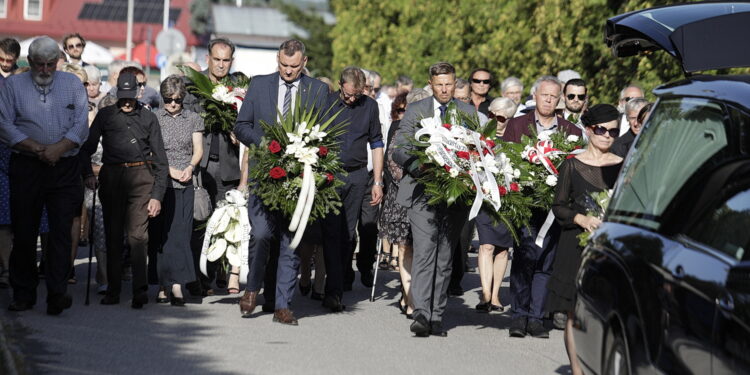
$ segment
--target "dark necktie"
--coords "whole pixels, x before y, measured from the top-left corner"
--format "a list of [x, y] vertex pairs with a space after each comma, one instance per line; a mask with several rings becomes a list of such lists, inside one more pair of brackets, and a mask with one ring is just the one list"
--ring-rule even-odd
[[442, 119], [446, 116], [445, 115], [447, 110], [447, 106], [445, 105], [440, 105], [439, 107], [441, 120]]
[[291, 108], [292, 96], [291, 96], [293, 85], [292, 83], [285, 83], [286, 89], [282, 109], [282, 116], [285, 117], [290, 110]]

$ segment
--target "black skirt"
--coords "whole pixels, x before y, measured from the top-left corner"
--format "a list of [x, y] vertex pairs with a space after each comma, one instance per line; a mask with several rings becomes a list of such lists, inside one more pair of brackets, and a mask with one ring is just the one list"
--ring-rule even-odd
[[510, 232], [504, 223], [501, 222], [495, 223], [493, 217], [483, 209], [481, 209], [475, 220], [480, 245], [489, 244], [499, 247], [508, 248], [513, 247], [513, 238]]

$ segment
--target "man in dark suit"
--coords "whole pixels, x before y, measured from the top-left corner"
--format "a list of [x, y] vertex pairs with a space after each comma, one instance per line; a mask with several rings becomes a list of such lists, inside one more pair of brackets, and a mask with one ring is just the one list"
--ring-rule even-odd
[[[204, 153], [199, 165], [202, 182], [211, 199], [212, 206], [216, 207], [217, 202], [223, 200], [227, 191], [237, 188], [240, 177], [239, 154], [239, 143], [232, 133], [218, 129], [206, 129], [203, 139], [203, 147]], [[203, 72], [213, 83], [217, 83], [227, 77], [231, 69], [235, 45], [230, 40], [223, 38], [209, 40], [207, 60], [208, 68]], [[226, 283], [225, 276], [220, 275], [220, 267], [213, 262], [208, 265], [208, 276], [202, 274], [199, 269], [199, 260], [205, 229], [194, 231], [191, 244], [198, 281], [190, 283], [186, 286], [192, 295], [213, 295], [212, 284], [215, 278], [218, 287], [224, 287]], [[183, 107], [197, 113], [205, 112], [199, 99], [194, 94], [187, 94], [183, 102]]]
[[[278, 114], [284, 116], [294, 108], [294, 101], [300, 99], [302, 108], [323, 110], [328, 92], [327, 85], [302, 73], [307, 61], [304, 44], [297, 40], [289, 40], [282, 43], [277, 54], [278, 72], [253, 78], [238, 118], [234, 131], [238, 139], [246, 145], [259, 145], [264, 134], [261, 121], [270, 124], [276, 123]], [[278, 213], [269, 211], [258, 196], [251, 194], [248, 203], [248, 209], [252, 239], [249, 250], [252, 259], [246, 290], [240, 301], [240, 309], [243, 317], [249, 317], [257, 304], [256, 300], [265, 275], [269, 252], [272, 241], [276, 239], [280, 242], [275, 299], [274, 321], [297, 326], [297, 321], [289, 307], [296, 283], [300, 257], [288, 247], [292, 236], [287, 229], [289, 222]]]
[[418, 158], [410, 153], [415, 146], [409, 141], [420, 128], [420, 120], [427, 118], [436, 118], [442, 121], [458, 117], [452, 110], [448, 112], [448, 105], [453, 101], [457, 110], [469, 114], [476, 115], [475, 109], [470, 105], [453, 99], [456, 79], [454, 66], [445, 62], [433, 64], [429, 69], [429, 83], [433, 91], [433, 96], [409, 105], [395, 138], [394, 145], [393, 160], [402, 166], [407, 174], [400, 180], [397, 202], [406, 207], [413, 235], [414, 258], [413, 258], [411, 291], [414, 304], [413, 323], [409, 329], [418, 336], [423, 337], [431, 334], [444, 337], [448, 335], [441, 324], [447, 301], [447, 291], [452, 268], [453, 248], [457, 245], [462, 227], [468, 216], [468, 207], [457, 203], [451, 206], [427, 204], [428, 198], [424, 193], [424, 185], [419, 184], [416, 179], [421, 172], [421, 165]]
[[[550, 274], [560, 229], [557, 223], [545, 211], [538, 211], [533, 214], [529, 227], [521, 228], [520, 243], [516, 244], [513, 255], [510, 285], [512, 297], [511, 307], [513, 318], [509, 331], [511, 337], [524, 337], [527, 333], [535, 337], [548, 338], [548, 333], [542, 323], [544, 300], [546, 296], [546, 287]], [[520, 143], [522, 135], [532, 136], [532, 130], [538, 134], [544, 131], [564, 131], [570, 135], [582, 136], [581, 130], [569, 121], [555, 115], [555, 110], [561, 97], [562, 85], [558, 79], [552, 76], [542, 76], [536, 82], [533, 89], [536, 106], [534, 110], [524, 115], [509, 120], [503, 137], [505, 141]]]

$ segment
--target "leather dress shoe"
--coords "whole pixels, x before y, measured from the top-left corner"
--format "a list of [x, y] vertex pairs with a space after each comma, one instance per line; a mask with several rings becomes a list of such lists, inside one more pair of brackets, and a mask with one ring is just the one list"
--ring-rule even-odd
[[491, 311], [492, 309], [492, 307], [491, 303], [487, 302], [481, 302], [475, 306], [475, 309], [479, 312], [487, 313]]
[[298, 326], [298, 321], [294, 316], [291, 310], [287, 309], [279, 309], [274, 311], [273, 321], [283, 324]]
[[275, 305], [275, 301], [273, 300], [269, 300], [271, 301], [265, 301], [263, 305], [262, 306], [262, 311], [266, 313], [274, 313], [276, 310]]
[[370, 288], [373, 286], [373, 278], [374, 278], [372, 270], [366, 270], [360, 272], [360, 278], [362, 283], [365, 287]]
[[300, 294], [303, 296], [305, 296], [310, 292], [312, 288], [312, 284], [311, 283], [306, 286], [305, 286], [301, 283], [299, 283]]
[[99, 302], [103, 305], [112, 305], [119, 304], [120, 300], [119, 296], [105, 295], [105, 297]]
[[169, 301], [172, 307], [173, 306], [183, 307], [185, 306], [185, 302], [184, 298], [174, 296], [174, 294], [170, 293], [169, 297]]
[[447, 292], [448, 296], [456, 297], [459, 296], [463, 296], [464, 292], [464, 290], [460, 287], [449, 287]]
[[324, 299], [324, 295], [325, 294], [316, 292], [313, 290], [310, 297], [312, 300], [316, 300], [321, 301]]
[[435, 321], [431, 323], [430, 332], [431, 335], [436, 336], [443, 337], [447, 337], [447, 331], [443, 329], [442, 323], [438, 321]]
[[515, 337], [522, 338], [526, 336], [526, 332], [527, 318], [523, 317], [515, 318], [511, 323], [509, 329], [509, 333], [510, 337]]
[[8, 306], [8, 310], [17, 312], [29, 310], [33, 308], [34, 304], [29, 302], [19, 301], [14, 301]]
[[526, 330], [530, 336], [537, 338], [545, 338], [545, 339], [549, 338], [549, 332], [543, 325], [541, 321], [533, 320], [528, 322]]
[[143, 308], [144, 305], [148, 303], [148, 298], [147, 293], [143, 292], [142, 292], [135, 295], [134, 296], [131, 302], [131, 307], [134, 309], [139, 309]]
[[330, 295], [326, 295], [323, 300], [322, 305], [327, 308], [334, 312], [341, 312], [345, 310], [345, 306], [341, 302], [340, 298], [338, 296]]
[[70, 308], [72, 305], [72, 299], [70, 295], [65, 294], [61, 294], [49, 298], [47, 307], [47, 311], [46, 311], [48, 315], [58, 315], [62, 313], [66, 309]]
[[243, 318], [250, 317], [254, 310], [257, 304], [257, 300], [258, 292], [256, 291], [246, 291], [240, 299], [240, 310]]
[[426, 337], [430, 335], [430, 325], [427, 319], [422, 315], [415, 315], [413, 321], [410, 327], [410, 331], [414, 333], [418, 337]]

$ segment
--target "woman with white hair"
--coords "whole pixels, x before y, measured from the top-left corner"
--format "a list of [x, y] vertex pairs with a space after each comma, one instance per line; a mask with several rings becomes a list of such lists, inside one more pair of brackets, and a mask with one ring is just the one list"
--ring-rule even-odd
[[497, 123], [497, 129], [496, 133], [497, 137], [502, 137], [509, 119], [513, 117], [516, 112], [518, 105], [511, 99], [504, 97], [500, 97], [494, 99], [489, 106], [489, 112], [488, 116], [491, 120], [495, 120]]

